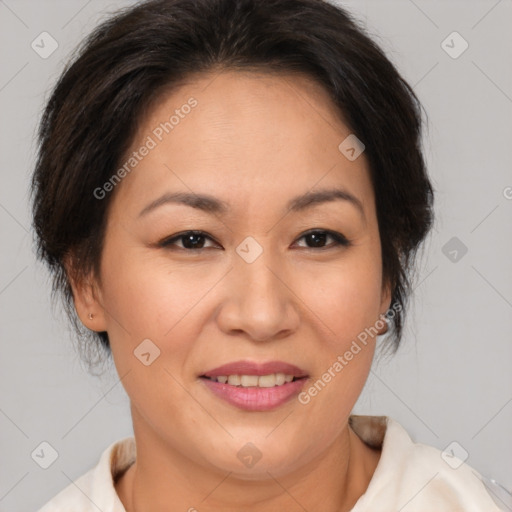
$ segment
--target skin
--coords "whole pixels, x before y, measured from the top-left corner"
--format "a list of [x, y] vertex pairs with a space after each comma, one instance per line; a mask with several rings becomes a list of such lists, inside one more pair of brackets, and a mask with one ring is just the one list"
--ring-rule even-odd
[[[142, 120], [129, 152], [139, 149], [153, 129], [193, 96], [199, 104], [116, 186], [110, 207], [99, 276], [90, 276], [73, 284], [76, 309], [84, 325], [95, 331], [108, 331], [114, 362], [130, 401], [138, 459], [115, 485], [127, 512], [177, 510], [222, 511], [316, 511], [329, 512], [349, 510], [366, 489], [381, 455], [363, 443], [347, 424], [349, 416], [369, 374], [375, 347], [375, 337], [305, 406], [295, 398], [268, 412], [243, 411], [214, 396], [197, 376], [220, 365], [241, 359], [290, 362], [306, 371], [312, 384], [341, 356], [364, 329], [373, 325], [390, 306], [389, 287], [384, 283], [374, 194], [365, 155], [349, 162], [337, 147], [351, 133], [324, 90], [306, 77], [243, 71], [225, 71], [200, 75], [157, 101]], [[185, 205], [168, 203], [139, 218], [140, 211], [166, 191], [206, 193], [228, 202], [231, 211], [223, 215], [204, 212]], [[364, 216], [351, 202], [338, 200], [316, 204], [301, 212], [285, 213], [286, 202], [310, 190], [341, 187], [361, 200]], [[205, 231], [204, 250], [184, 249], [182, 238], [172, 246], [159, 247], [157, 242], [190, 229]], [[312, 229], [339, 231], [352, 243], [348, 246], [338, 245], [328, 236], [320, 249], [304, 233]], [[264, 249], [261, 255], [250, 264], [238, 255], [235, 248], [249, 235]], [[160, 355], [147, 367], [133, 355], [135, 348], [148, 338], [160, 349]], [[256, 446], [263, 456], [252, 468], [245, 467], [236, 455], [248, 441]]]

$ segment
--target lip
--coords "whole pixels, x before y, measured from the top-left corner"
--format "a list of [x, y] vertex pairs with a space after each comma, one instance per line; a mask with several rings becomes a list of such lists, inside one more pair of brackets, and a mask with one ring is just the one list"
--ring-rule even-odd
[[276, 373], [282, 373], [293, 376], [297, 378], [308, 377], [307, 372], [292, 364], [280, 361], [273, 361], [261, 363], [245, 360], [242, 360], [222, 365], [213, 369], [209, 370], [201, 375], [205, 377], [213, 377], [235, 375], [252, 375], [261, 376]]
[[[199, 376], [199, 380], [215, 395], [230, 404], [240, 409], [248, 411], [266, 411], [274, 409], [284, 404], [300, 393], [309, 377], [305, 371], [294, 365], [280, 361], [273, 361], [262, 363], [244, 360], [225, 364], [208, 371]], [[235, 386], [211, 380], [207, 377], [213, 377], [235, 375], [253, 375], [260, 376], [274, 373], [282, 373], [293, 376], [297, 379], [279, 386], [268, 388]]]
[[287, 402], [295, 396], [299, 394], [307, 379], [303, 378], [282, 385], [269, 388], [249, 387], [240, 387], [222, 383], [205, 378], [200, 379], [211, 392], [228, 403], [240, 409], [248, 411], [266, 411], [277, 408]]

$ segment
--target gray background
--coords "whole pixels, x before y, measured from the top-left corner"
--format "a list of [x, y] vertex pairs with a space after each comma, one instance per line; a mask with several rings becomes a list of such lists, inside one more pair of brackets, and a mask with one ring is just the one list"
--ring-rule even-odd
[[[423, 254], [401, 349], [393, 359], [378, 358], [354, 412], [366, 414], [387, 414], [400, 422], [415, 440], [443, 449], [455, 440], [469, 455], [467, 462], [481, 473], [512, 489], [512, 266], [512, 120], [512, 1], [357, 0], [344, 3], [366, 26], [416, 91], [430, 116], [424, 143], [430, 171], [436, 190], [437, 223]], [[73, 48], [109, 11], [131, 2], [0, 0], [0, 41], [1, 53], [0, 102], [2, 114], [0, 141], [1, 175], [0, 190], [1, 261], [0, 270], [0, 330], [2, 346], [0, 412], [0, 511], [33, 511], [94, 465], [107, 444], [132, 433], [127, 397], [112, 366], [101, 378], [90, 376], [74, 351], [65, 317], [50, 305], [48, 275], [34, 259], [28, 200], [29, 177], [34, 161], [34, 132], [44, 101]], [[46, 470], [38, 466], [30, 454], [45, 440], [56, 449], [60, 457]], [[59, 45], [53, 54], [44, 60], [30, 46], [43, 30], [49, 32]], [[455, 30], [470, 44], [458, 58], [451, 58], [440, 44]], [[469, 249], [463, 257], [448, 254], [452, 236]], [[461, 48], [461, 40], [447, 40], [453, 51]]]

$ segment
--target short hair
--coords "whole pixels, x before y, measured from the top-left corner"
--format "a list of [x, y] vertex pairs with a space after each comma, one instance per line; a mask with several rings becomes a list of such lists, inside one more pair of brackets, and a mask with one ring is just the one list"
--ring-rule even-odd
[[96, 333], [82, 327], [76, 313], [70, 279], [64, 266], [65, 255], [74, 254], [72, 274], [80, 278], [91, 272], [98, 276], [109, 205], [113, 194], [99, 200], [92, 194], [114, 174], [133, 140], [142, 117], [155, 99], [195, 74], [208, 71], [241, 70], [299, 73], [312, 79], [323, 87], [350, 130], [363, 142], [376, 202], [376, 209], [381, 245], [383, 276], [391, 285], [392, 303], [396, 305], [388, 336], [395, 352], [401, 340], [406, 302], [410, 293], [415, 257], [433, 222], [433, 189], [428, 177], [422, 151], [422, 106], [412, 89], [379, 47], [352, 16], [340, 7], [323, 0], [150, 0], [120, 10], [99, 25], [83, 42], [54, 87], [41, 118], [38, 134], [38, 155], [32, 179], [32, 205], [38, 257], [48, 264], [53, 280], [52, 295], [60, 294], [69, 317], [79, 336], [111, 354], [107, 332]]

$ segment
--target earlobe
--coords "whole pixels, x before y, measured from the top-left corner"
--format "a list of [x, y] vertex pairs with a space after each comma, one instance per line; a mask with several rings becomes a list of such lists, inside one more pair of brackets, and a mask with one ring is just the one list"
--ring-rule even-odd
[[73, 287], [73, 293], [75, 308], [80, 319], [84, 325], [89, 329], [98, 332], [106, 331], [106, 325], [104, 311], [101, 301], [96, 290], [96, 285], [87, 278], [84, 282], [77, 286]]
[[101, 294], [96, 284], [96, 281], [92, 275], [83, 276], [73, 263], [71, 255], [65, 259], [64, 265], [69, 282], [72, 290], [74, 303], [77, 314], [84, 326], [91, 330], [98, 332], [107, 331], [104, 312], [101, 299]]
[[380, 320], [377, 320], [376, 324], [378, 331], [378, 335], [381, 336], [387, 333], [388, 329], [388, 322], [387, 318], [383, 315], [381, 315], [379, 319]]

